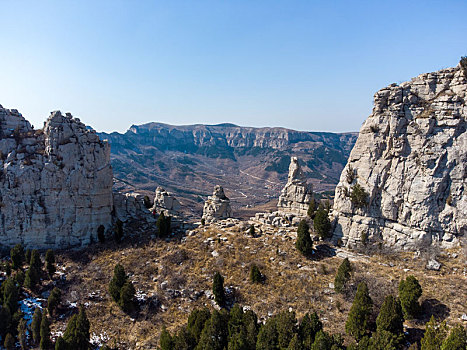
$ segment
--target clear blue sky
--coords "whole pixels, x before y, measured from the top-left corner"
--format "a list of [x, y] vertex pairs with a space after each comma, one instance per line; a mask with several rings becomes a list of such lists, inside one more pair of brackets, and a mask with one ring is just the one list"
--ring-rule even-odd
[[184, 1], [99, 1], [46, 1], [0, 0], [0, 104], [7, 108], [17, 108], [37, 127], [41, 127], [49, 112], [56, 109], [70, 112], [99, 131], [124, 131], [132, 124], [154, 121], [177, 124], [230, 122], [250, 126], [281, 126], [302, 130], [329, 131], [358, 131], [362, 123], [371, 112], [373, 93], [390, 83], [405, 81], [418, 74], [456, 65], [461, 55], [467, 55], [467, 1], [407, 1], [314, 1], [310, 0]]

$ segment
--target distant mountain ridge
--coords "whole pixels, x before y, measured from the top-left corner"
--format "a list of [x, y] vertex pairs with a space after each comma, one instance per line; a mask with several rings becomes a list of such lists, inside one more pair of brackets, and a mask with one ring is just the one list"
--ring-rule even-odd
[[306, 175], [318, 190], [332, 190], [337, 183], [348, 156], [357, 138], [358, 133], [305, 132], [278, 127], [257, 128], [253, 127], [243, 127], [228, 123], [213, 125], [200, 124], [177, 126], [154, 122], [141, 125], [133, 125], [124, 133], [99, 133], [100, 139], [107, 139], [111, 145], [111, 160], [115, 177], [124, 183], [121, 187], [132, 185], [138, 189], [151, 190], [160, 185], [174, 192], [180, 197], [195, 201], [210, 193], [214, 185], [221, 184], [232, 197], [238, 197], [238, 205], [264, 203], [269, 199], [277, 196], [286, 179], [290, 156], [297, 156], [302, 163]]

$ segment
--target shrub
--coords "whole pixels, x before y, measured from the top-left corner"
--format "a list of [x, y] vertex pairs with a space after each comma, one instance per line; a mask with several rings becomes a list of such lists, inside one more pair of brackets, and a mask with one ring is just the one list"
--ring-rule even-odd
[[253, 264], [250, 269], [250, 281], [253, 283], [261, 283], [263, 280], [263, 276], [258, 266], [254, 264]]
[[379, 313], [376, 320], [377, 332], [386, 331], [390, 332], [395, 335], [399, 335], [403, 333], [403, 324], [404, 320], [401, 306], [400, 301], [391, 295], [387, 295], [382, 305]]
[[216, 303], [221, 307], [225, 305], [225, 292], [223, 282], [224, 284], [224, 279], [219, 272], [216, 272], [213, 279], [213, 292], [215, 299]]
[[346, 284], [350, 279], [351, 275], [352, 269], [350, 262], [347, 257], [345, 258], [340, 265], [336, 274], [334, 282], [335, 290], [336, 292], [341, 293], [343, 292]]
[[363, 338], [367, 331], [368, 327], [369, 318], [372, 311], [372, 307], [373, 303], [369, 295], [367, 285], [363, 282], [358, 285], [358, 286], [356, 295], [349, 313], [347, 321], [345, 325], [345, 329], [347, 333], [351, 335], [358, 341]]
[[97, 230], [98, 241], [101, 243], [105, 243], [105, 227], [102, 225], [100, 225]]
[[426, 325], [424, 335], [421, 341], [421, 350], [437, 350], [441, 349], [441, 347], [446, 337], [447, 333], [447, 327], [445, 322], [443, 322], [439, 325], [437, 325], [433, 315], [429, 321]]
[[51, 279], [52, 277], [56, 271], [55, 262], [55, 256], [53, 250], [50, 249], [46, 251], [45, 258], [45, 267]]
[[452, 328], [450, 333], [443, 343], [441, 350], [463, 350], [467, 349], [467, 336], [466, 329], [461, 325], [459, 325]]
[[346, 181], [350, 184], [352, 184], [355, 179], [355, 171], [351, 165], [349, 165], [347, 169], [346, 176]]
[[312, 247], [313, 247], [312, 242], [309, 231], [309, 227], [306, 221], [305, 220], [301, 220], [298, 227], [297, 232], [297, 239], [295, 245], [296, 249], [301, 253], [306, 256], [310, 256], [311, 255], [313, 250]]
[[417, 279], [413, 276], [408, 276], [405, 280], [401, 280], [399, 287], [399, 296], [403, 312], [406, 319], [414, 319], [419, 315], [421, 307], [418, 301], [422, 294], [422, 289]]
[[10, 251], [10, 256], [12, 263], [12, 267], [13, 269], [17, 269], [21, 268], [25, 260], [24, 247], [20, 244], [16, 244]]
[[465, 77], [467, 78], [467, 56], [463, 56], [462, 58], [461, 56], [460, 64], [463, 71]]
[[368, 193], [364, 190], [362, 186], [361, 187], [358, 183], [351, 187], [351, 192], [350, 196], [352, 204], [357, 208], [364, 208], [368, 203]]
[[321, 238], [329, 238], [331, 231], [331, 223], [328, 216], [328, 212], [324, 209], [320, 209], [316, 212], [315, 217], [313, 223], [314, 224], [314, 228], [318, 234]]

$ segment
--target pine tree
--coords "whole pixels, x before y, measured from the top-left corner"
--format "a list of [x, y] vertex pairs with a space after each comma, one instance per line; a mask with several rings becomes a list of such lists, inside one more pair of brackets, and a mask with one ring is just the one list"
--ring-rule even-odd
[[297, 334], [296, 333], [290, 342], [287, 348], [287, 350], [305, 350], [305, 348], [301, 342]]
[[335, 291], [339, 293], [341, 293], [344, 291], [346, 283], [350, 280], [352, 269], [350, 262], [347, 257], [345, 258], [340, 265], [336, 274], [334, 283]]
[[162, 329], [162, 330], [159, 341], [160, 349], [161, 350], [173, 350], [174, 348], [174, 340], [170, 333], [169, 333], [164, 325]]
[[310, 200], [307, 212], [307, 216], [311, 218], [312, 220], [315, 216], [315, 213], [318, 206], [316, 201], [313, 196], [313, 198]]
[[196, 309], [191, 312], [188, 319], [187, 326], [188, 330], [195, 340], [196, 343], [198, 343], [202, 331], [207, 320], [209, 320], [211, 316], [209, 309], [205, 308], [201, 309]]
[[322, 323], [319, 318], [316, 312], [313, 312], [311, 315], [308, 313], [304, 316], [299, 326], [298, 333], [303, 346], [307, 349], [311, 348], [314, 341], [316, 335], [323, 327]]
[[40, 349], [43, 350], [49, 349], [51, 345], [50, 334], [50, 326], [47, 315], [44, 312], [44, 314], [41, 321], [40, 328], [40, 339], [41, 337], [40, 344]]
[[306, 221], [305, 220], [301, 220], [298, 227], [297, 232], [297, 239], [295, 245], [297, 250], [301, 253], [306, 256], [310, 256], [311, 255], [313, 250], [312, 247], [313, 247], [312, 242], [309, 231], [309, 227]]
[[401, 334], [397, 335], [391, 332], [384, 330], [380, 330], [373, 334], [370, 340], [367, 348], [364, 348], [359, 342], [359, 348], [373, 350], [396, 350], [400, 349], [403, 341], [403, 335]]
[[224, 350], [227, 346], [228, 331], [227, 328], [227, 320], [228, 316], [224, 311], [219, 312], [216, 310], [214, 310], [211, 315], [211, 319], [207, 321], [200, 337], [200, 340], [196, 348], [196, 350], [208, 349], [213, 350]]
[[250, 226], [248, 232], [251, 237], [255, 237], [255, 228], [253, 224], [251, 225]]
[[40, 339], [40, 328], [42, 320], [43, 315], [41, 309], [38, 307], [36, 307], [34, 312], [32, 321], [31, 326], [31, 330], [33, 339], [36, 344], [39, 343]]
[[17, 269], [21, 268], [25, 260], [24, 247], [20, 244], [16, 244], [10, 251], [10, 256], [12, 263], [12, 267], [13, 269]]
[[115, 302], [119, 302], [120, 298], [120, 293], [123, 286], [127, 280], [127, 277], [124, 268], [121, 264], [117, 264], [114, 269], [114, 274], [109, 284], [109, 291], [112, 298]]
[[408, 276], [405, 280], [401, 280], [399, 287], [399, 296], [403, 312], [406, 319], [414, 319], [419, 315], [421, 307], [418, 301], [422, 294], [422, 289], [417, 279], [413, 276]]
[[134, 310], [136, 306], [135, 305], [134, 299], [135, 293], [135, 289], [133, 285], [130, 281], [126, 281], [122, 287], [120, 291], [120, 298], [118, 302], [119, 306], [121, 307], [123, 311], [128, 312], [130, 312]]
[[447, 327], [445, 321], [438, 325], [435, 320], [433, 315], [430, 319], [426, 326], [424, 336], [421, 340], [421, 350], [437, 350], [441, 349], [441, 347], [447, 335]]
[[61, 290], [55, 286], [49, 296], [47, 303], [47, 308], [49, 315], [53, 315], [58, 307], [61, 301]]
[[3, 337], [5, 336], [7, 332], [11, 325], [11, 315], [9, 309], [4, 307], [0, 306], [0, 336]]
[[15, 281], [17, 284], [20, 289], [22, 285], [23, 286], [25, 278], [25, 275], [23, 271], [22, 270], [18, 270], [15, 275], [14, 277]]
[[194, 338], [191, 333], [187, 330], [187, 327], [183, 326], [173, 338], [173, 343], [174, 341], [173, 348], [175, 350], [191, 350], [195, 348], [196, 346], [196, 342]]
[[[56, 341], [55, 346], [55, 350], [68, 350], [68, 346], [66, 342], [63, 338], [64, 337], [59, 336]], [[102, 347], [101, 350], [103, 349]]]
[[6, 350], [14, 350], [15, 348], [15, 340], [13, 336], [9, 333], [5, 336], [4, 346]]
[[156, 223], [157, 228], [159, 237], [163, 238], [169, 236], [171, 232], [171, 217], [169, 216], [165, 216], [164, 212], [161, 212], [158, 219]]
[[78, 350], [88, 350], [89, 344], [90, 335], [89, 331], [90, 329], [90, 325], [85, 311], [83, 307], [81, 306], [78, 314], [75, 314], [70, 320], [68, 324], [64, 333], [63, 338], [69, 349]]
[[49, 249], [50, 250], [47, 250], [45, 257], [45, 267], [51, 279], [56, 271], [55, 262], [55, 256], [53, 250]]
[[216, 303], [221, 307], [225, 305], [225, 292], [223, 282], [224, 284], [224, 279], [219, 272], [216, 272], [213, 279], [213, 292], [215, 299]]
[[368, 286], [362, 281], [358, 286], [356, 295], [349, 313], [347, 321], [345, 325], [346, 332], [354, 337], [358, 341], [364, 336], [368, 328], [368, 324], [372, 309], [373, 304], [368, 292]]
[[296, 326], [297, 322], [296, 317], [294, 312], [283, 311], [285, 312], [281, 312], [275, 316], [276, 321], [277, 339], [279, 348], [283, 349], [287, 348], [294, 335], [297, 331]]
[[40, 273], [37, 269], [32, 266], [30, 266], [26, 272], [25, 276], [24, 285], [27, 288], [33, 290], [35, 289], [37, 285], [40, 281]]
[[105, 227], [103, 225], [99, 225], [99, 227], [97, 229], [97, 233], [98, 241], [101, 243], [105, 243]]
[[403, 333], [403, 324], [404, 320], [401, 306], [400, 301], [391, 295], [387, 295], [382, 305], [379, 313], [376, 320], [377, 332], [386, 331], [390, 332], [395, 335], [399, 335]]
[[250, 281], [253, 283], [261, 283], [263, 280], [263, 276], [259, 269], [257, 265], [253, 264], [250, 269]]
[[276, 323], [274, 318], [269, 318], [266, 322], [260, 329], [257, 338], [256, 350], [279, 350], [278, 343], [278, 336], [276, 328]]
[[123, 223], [121, 220], [117, 219], [115, 226], [115, 240], [117, 243], [121, 243], [120, 242], [123, 237]]
[[26, 336], [27, 328], [27, 323], [26, 319], [22, 318], [19, 323], [18, 326], [17, 330], [18, 332], [18, 339], [22, 350], [26, 350], [27, 348], [27, 334]]
[[19, 292], [13, 277], [10, 277], [5, 280], [1, 286], [1, 295], [3, 295], [3, 306], [7, 308], [11, 314], [15, 313], [18, 307], [19, 296]]
[[41, 271], [42, 267], [42, 262], [40, 258], [40, 254], [38, 250], [37, 249], [33, 249], [31, 252], [30, 267], [34, 267], [37, 271]]
[[329, 238], [331, 231], [331, 223], [328, 216], [328, 212], [323, 208], [320, 208], [316, 213], [313, 222], [314, 228], [315, 230], [321, 238]]
[[463, 350], [467, 349], [467, 336], [466, 329], [461, 325], [457, 325], [451, 329], [451, 331], [449, 335], [445, 340], [442, 345], [441, 350]]
[[25, 253], [25, 262], [28, 263], [30, 262], [31, 258], [31, 249], [27, 249]]
[[315, 335], [315, 340], [312, 346], [311, 345], [311, 350], [330, 350], [333, 344], [333, 339], [325, 332], [321, 330]]

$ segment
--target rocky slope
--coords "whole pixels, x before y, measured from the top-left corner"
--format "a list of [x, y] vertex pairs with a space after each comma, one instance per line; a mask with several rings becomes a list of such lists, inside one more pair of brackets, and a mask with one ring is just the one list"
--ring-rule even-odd
[[8, 110], [0, 106], [0, 248], [7, 248], [17, 243], [21, 243], [27, 247], [42, 248], [54, 247], [61, 248], [85, 245], [97, 237], [97, 229], [101, 224], [108, 228], [111, 224], [112, 198], [112, 170], [110, 164], [110, 148], [108, 144], [101, 141], [95, 132], [87, 130], [86, 126], [68, 113], [64, 116], [59, 112], [53, 112], [47, 120], [42, 130], [34, 130], [28, 121], [16, 110]]
[[302, 162], [305, 175], [318, 191], [333, 190], [357, 136], [356, 133], [341, 134], [297, 131], [281, 128], [261, 128], [241, 127], [231, 124], [209, 125], [174, 126], [158, 123], [150, 123], [142, 125], [134, 125], [125, 134], [113, 133], [99, 133], [100, 137], [107, 140], [111, 145], [111, 160], [115, 176], [119, 181], [119, 189], [134, 188], [151, 190], [159, 185], [173, 192], [185, 203], [198, 204], [200, 213], [202, 203], [217, 184], [222, 185], [231, 199], [234, 207], [263, 203], [278, 196], [287, 179], [287, 172], [291, 156], [298, 156]]
[[[373, 114], [364, 123], [336, 189], [333, 214], [335, 218], [335, 239], [342, 238], [347, 245], [358, 245], [362, 240], [383, 241], [390, 246], [406, 249], [438, 242], [445, 246], [455, 245], [467, 230], [467, 198], [465, 194], [467, 169], [467, 140], [466, 127], [467, 109], [465, 101], [467, 96], [467, 78], [459, 66], [432, 73], [424, 74], [400, 85], [393, 84], [375, 93]], [[367, 204], [358, 205], [358, 192], [357, 183], [368, 193]]]

